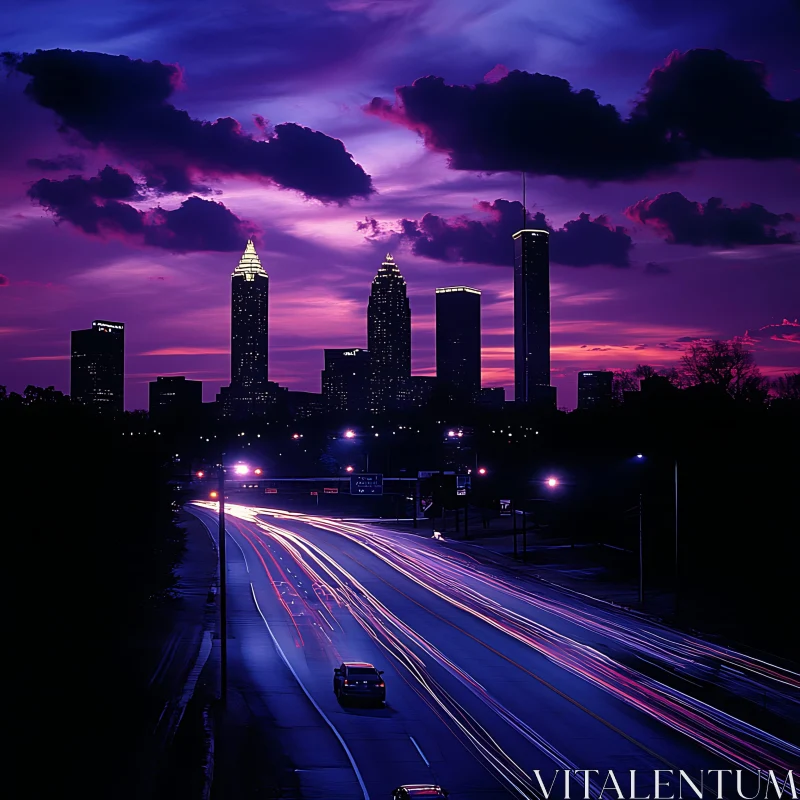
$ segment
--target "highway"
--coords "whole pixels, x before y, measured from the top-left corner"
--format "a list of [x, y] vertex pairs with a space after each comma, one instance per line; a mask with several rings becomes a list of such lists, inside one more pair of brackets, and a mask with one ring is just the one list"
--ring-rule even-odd
[[[617, 795], [607, 773], [626, 780], [622, 793], [629, 798], [630, 770], [636, 770], [637, 797], [653, 796], [656, 770], [665, 770], [660, 797], [671, 797], [680, 770], [696, 781], [711, 769], [744, 770], [745, 791], [753, 796], [757, 775], [772, 769], [783, 778], [800, 763], [800, 728], [800, 675], [782, 666], [727, 649], [629, 614], [596, 605], [514, 573], [468, 548], [366, 524], [226, 503], [233, 658], [241, 659], [255, 692], [259, 692], [297, 769], [302, 798], [386, 798], [401, 783], [436, 782], [458, 798], [542, 798], [560, 769], [551, 798], [565, 797], [563, 770], [571, 770], [571, 798]], [[380, 709], [340, 706], [332, 691], [333, 667], [350, 660], [371, 662], [386, 673], [387, 707]], [[770, 732], [729, 712], [736, 703], [711, 703], [702, 690], [712, 684], [720, 695], [765, 705], [780, 723]], [[187, 506], [216, 534], [217, 503], [199, 502]], [[717, 796], [716, 782], [706, 777], [704, 796]], [[720, 796], [735, 797], [738, 789], [732, 777]]]

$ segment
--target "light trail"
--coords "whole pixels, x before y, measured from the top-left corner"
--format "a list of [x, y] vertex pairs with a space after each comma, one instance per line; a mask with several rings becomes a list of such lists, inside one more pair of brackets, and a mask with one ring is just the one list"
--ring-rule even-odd
[[[509, 608], [509, 598], [535, 611], [547, 613], [677, 669], [696, 669], [698, 659], [711, 660], [748, 672], [751, 681], [760, 678], [790, 691], [800, 686], [798, 673], [682, 634], [672, 638], [622, 617], [612, 618], [590, 607], [547, 598], [491, 574], [475, 563], [465, 563], [464, 555], [433, 548], [418, 536], [388, 535], [357, 524], [266, 509], [226, 505], [227, 513], [255, 526], [261, 534], [253, 538], [240, 531], [255, 550], [270, 551], [262, 536], [273, 538], [289, 554], [312, 586], [325, 587], [337, 604], [345, 606], [373, 640], [407, 670], [439, 716], [455, 727], [505, 785], [526, 797], [537, 794], [525, 771], [510, 759], [488, 733], [435, 681], [406, 640], [441, 666], [522, 737], [563, 769], [578, 769], [528, 725], [503, 706], [463, 670], [391, 612], [329, 554], [305, 536], [259, 519], [259, 513], [304, 523], [337, 534], [353, 542], [426, 591], [539, 653], [555, 664], [697, 742], [711, 752], [741, 768], [763, 774], [767, 769], [796, 770], [800, 755], [798, 747], [620, 663], [601, 652]], [[486, 592], [500, 593], [502, 603]], [[197, 503], [208, 508], [216, 508], [216, 503]], [[265, 571], [270, 571], [259, 553]]]

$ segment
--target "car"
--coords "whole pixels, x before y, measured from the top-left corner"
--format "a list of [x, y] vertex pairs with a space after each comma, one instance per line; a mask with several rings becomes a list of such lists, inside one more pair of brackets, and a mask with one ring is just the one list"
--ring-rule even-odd
[[429, 784], [414, 784], [410, 785], [403, 785], [394, 790], [392, 796], [392, 800], [414, 800], [414, 798], [426, 798], [429, 800], [435, 800], [449, 797], [449, 793], [437, 785]]
[[361, 662], [344, 662], [338, 668], [334, 669], [333, 690], [340, 702], [346, 699], [358, 699], [378, 701], [383, 706], [386, 698], [386, 690], [382, 671], [377, 670], [372, 664]]

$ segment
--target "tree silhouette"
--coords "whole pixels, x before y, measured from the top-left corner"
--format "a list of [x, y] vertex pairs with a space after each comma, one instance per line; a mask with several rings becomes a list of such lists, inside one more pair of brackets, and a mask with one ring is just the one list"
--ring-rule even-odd
[[753, 360], [752, 353], [737, 341], [730, 342], [719, 340], [707, 342], [698, 341], [690, 343], [681, 361], [681, 376], [688, 386], [709, 385], [719, 387], [732, 397], [751, 400], [764, 399], [766, 395], [763, 376]]

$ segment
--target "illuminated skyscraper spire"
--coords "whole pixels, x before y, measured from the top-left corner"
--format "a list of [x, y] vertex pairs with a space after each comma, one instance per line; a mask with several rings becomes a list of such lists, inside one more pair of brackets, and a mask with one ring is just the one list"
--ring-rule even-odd
[[391, 253], [387, 253], [373, 280], [368, 306], [368, 349], [370, 353], [372, 369], [370, 392], [370, 408], [373, 413], [381, 413], [399, 406], [408, 387], [411, 370], [411, 317], [405, 282]]
[[255, 275], [259, 275], [268, 277], [266, 272], [262, 266], [252, 240], [248, 240], [246, 247], [241, 257], [238, 265], [232, 274], [232, 278], [239, 275], [245, 276], [245, 280], [250, 281], [254, 280]]

